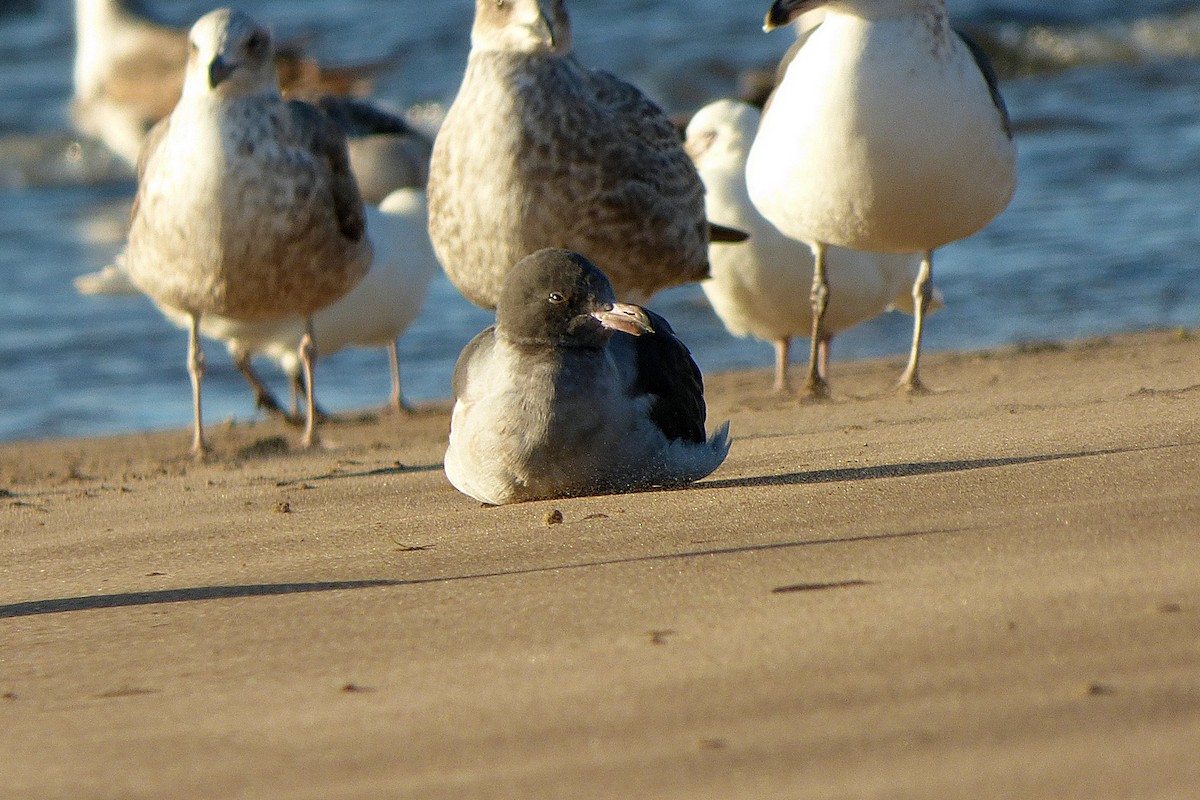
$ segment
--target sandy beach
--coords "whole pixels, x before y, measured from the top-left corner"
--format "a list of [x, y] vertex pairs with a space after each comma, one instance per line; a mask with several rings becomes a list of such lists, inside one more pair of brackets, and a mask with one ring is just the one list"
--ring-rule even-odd
[[1200, 336], [1181, 331], [978, 353], [931, 354], [922, 365], [933, 394], [908, 399], [891, 393], [903, 359], [832, 364], [833, 402], [813, 405], [773, 399], [767, 371], [707, 376], [710, 426], [731, 419], [734, 449], [719, 471], [691, 488], [486, 508], [453, 490], [441, 470], [449, 407], [427, 407], [406, 418], [367, 416], [326, 426], [322, 451], [295, 453], [296, 432], [271, 422], [212, 424], [217, 462], [191, 464], [186, 430], [92, 439], [24, 442], [0, 445], [3, 574], [0, 607], [0, 794], [6, 798], [1055, 798], [1188, 798], [1200, 793]]

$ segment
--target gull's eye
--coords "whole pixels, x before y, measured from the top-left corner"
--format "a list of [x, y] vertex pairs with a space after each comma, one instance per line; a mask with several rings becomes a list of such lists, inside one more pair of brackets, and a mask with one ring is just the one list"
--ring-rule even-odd
[[551, 292], [548, 297], [549, 302], [553, 304], [560, 304], [564, 303], [567, 299], [565, 295], [559, 292]]
[[260, 33], [254, 33], [247, 42], [247, 48], [250, 53], [260, 53], [266, 46], [266, 37]]
[[495, 0], [495, 5], [497, 9], [503, 9], [508, 5], [508, 0]]

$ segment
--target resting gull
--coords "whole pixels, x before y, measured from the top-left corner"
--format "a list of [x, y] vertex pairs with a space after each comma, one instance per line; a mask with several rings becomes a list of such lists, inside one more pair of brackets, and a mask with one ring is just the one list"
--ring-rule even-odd
[[461, 352], [452, 378], [455, 401], [444, 468], [454, 487], [483, 503], [495, 504], [684, 484], [707, 476], [721, 464], [729, 449], [728, 422], [706, 438], [702, 377], [690, 355], [663, 318], [643, 308], [616, 302], [612, 286], [603, 273], [582, 256], [567, 250], [545, 249], [525, 258], [507, 274], [498, 304], [496, 324], [476, 336]]
[[[71, 108], [72, 120], [80, 132], [99, 139], [131, 165], [136, 164], [145, 135], [156, 122], [169, 114], [180, 96], [188, 55], [188, 32], [153, 19], [137, 0], [75, 0], [76, 47], [73, 76], [74, 92]], [[299, 42], [276, 47], [275, 63], [283, 90], [340, 94], [364, 94], [374, 75], [388, 64], [384, 62], [336, 67], [322, 66], [304, 52]]]
[[[686, 147], [706, 185], [706, 205], [709, 219], [749, 232], [751, 239], [737, 247], [714, 242], [709, 248], [713, 277], [700, 285], [726, 328], [736, 336], [752, 335], [775, 346], [775, 391], [790, 391], [787, 374], [791, 338], [811, 335], [812, 323], [811, 287], [814, 255], [806, 244], [782, 234], [754, 208], [747, 193], [745, 174], [746, 158], [760, 119], [758, 109], [737, 100], [718, 100], [697, 111], [688, 125]], [[909, 288], [916, 275], [920, 258], [910, 254], [881, 254], [831, 247], [828, 251], [830, 299], [823, 326], [824, 337], [813, 352], [806, 389], [825, 378], [830, 340], [834, 335], [894, 307], [912, 309]]]
[[979, 231], [1007, 206], [1016, 188], [1015, 148], [1008, 117], [986, 58], [951, 29], [943, 0], [776, 0], [766, 17], [766, 29], [783, 26], [803, 12], [824, 7], [825, 19], [798, 49], [769, 102], [749, 156], [747, 174], [750, 196], [761, 213], [787, 235], [810, 243], [815, 253], [813, 339], [820, 340], [829, 290], [826, 281], [826, 249], [830, 245], [892, 253], [921, 253], [922, 263], [912, 289], [915, 318], [911, 354], [900, 385], [911, 392], [921, 390], [918, 363], [925, 314], [932, 300], [932, 256], [934, 249]]
[[[349, 293], [314, 315], [313, 328], [324, 358], [346, 347], [387, 347], [391, 376], [390, 411], [406, 410], [401, 391], [396, 340], [419, 315], [438, 264], [428, 239], [426, 204], [423, 189], [396, 189], [377, 208], [365, 206], [367, 230], [375, 249], [371, 270]], [[254, 393], [257, 406], [294, 422], [303, 418], [297, 417], [295, 399], [306, 392], [298, 349], [304, 333], [303, 322], [297, 317], [265, 322], [247, 322], [206, 313], [201, 320], [201, 335], [222, 342]], [[82, 295], [141, 295], [120, 262], [76, 278], [75, 286]], [[250, 359], [258, 354], [273, 360], [288, 375], [292, 390], [292, 414], [288, 415], [253, 368]], [[163, 306], [162, 311], [174, 324], [186, 330], [190, 325], [189, 314]]]
[[201, 413], [202, 355], [199, 338], [200, 320], [206, 313], [253, 323], [299, 315], [306, 329], [298, 351], [309, 392], [303, 446], [315, 445], [312, 367], [316, 352], [311, 316], [349, 291], [369, 269], [373, 252], [365, 231], [362, 201], [349, 167], [344, 133], [317, 108], [301, 102], [280, 99], [269, 32], [240, 11], [221, 9], [200, 17], [190, 32], [191, 51], [183, 93], [173, 112], [150, 132], [139, 165], [139, 183], [124, 261], [133, 282], [159, 306], [185, 313], [190, 317], [188, 366], [192, 381], [195, 425], [192, 452], [200, 457], [206, 452]]
[[[704, 216], [703, 187], [669, 118], [636, 88], [604, 72], [587, 69], [572, 56], [570, 23], [562, 0], [476, 0], [470, 55], [460, 89], [435, 140], [430, 172], [430, 230], [436, 253], [450, 279], [470, 301], [487, 309], [495, 308], [506, 271], [522, 257], [544, 247], [563, 247], [584, 254], [606, 272], [620, 298], [643, 300], [662, 288], [703, 279], [708, 275], [707, 248], [711, 232]], [[738, 233], [719, 229], [712, 236], [738, 238]]]

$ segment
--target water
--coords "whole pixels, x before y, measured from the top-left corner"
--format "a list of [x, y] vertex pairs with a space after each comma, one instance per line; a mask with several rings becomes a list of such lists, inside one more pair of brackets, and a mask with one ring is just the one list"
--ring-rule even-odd
[[[1066, 11], [1057, 0], [950, 1], [954, 19], [986, 40], [1006, 78], [1002, 86], [1019, 140], [1020, 187], [1009, 209], [980, 234], [939, 251], [935, 279], [947, 302], [927, 327], [929, 349], [964, 349], [1164, 327], [1200, 325], [1200, 224], [1200, 130], [1194, 91], [1200, 83], [1200, 14], [1191, 3], [1076, 0]], [[0, 439], [93, 434], [188, 425], [191, 398], [184, 363], [186, 338], [143, 299], [80, 297], [70, 280], [107, 264], [121, 245], [134, 184], [92, 143], [75, 144], [66, 121], [74, 46], [70, 0], [0, 0], [0, 354]], [[773, 62], [790, 43], [787, 32], [761, 33], [766, 1], [688, 0], [576, 0], [571, 5], [580, 59], [634, 81], [670, 111], [686, 111], [736, 90], [739, 71]], [[451, 100], [467, 56], [471, 1], [347, 0], [333, 3], [250, 0], [240, 7], [272, 25], [280, 36], [310, 35], [317, 55], [330, 62], [368, 60], [399, 53], [401, 66], [378, 80], [377, 95], [398, 106]], [[453, 361], [462, 345], [491, 320], [438, 277], [423, 315], [399, 342], [406, 396], [413, 402], [447, 397]], [[769, 346], [727, 336], [695, 286], [662, 293], [652, 305], [669, 317], [705, 371], [770, 365]], [[386, 354], [382, 350], [347, 350], [321, 361], [319, 389], [323, 404], [334, 410], [382, 405], [388, 393]], [[838, 338], [834, 348], [834, 381], [838, 360], [907, 352], [910, 318], [891, 313]], [[208, 419], [254, 416], [249, 392], [219, 347], [210, 346], [205, 400]], [[164, 19], [184, 26], [210, 6], [190, 0], [163, 0], [151, 6]]]

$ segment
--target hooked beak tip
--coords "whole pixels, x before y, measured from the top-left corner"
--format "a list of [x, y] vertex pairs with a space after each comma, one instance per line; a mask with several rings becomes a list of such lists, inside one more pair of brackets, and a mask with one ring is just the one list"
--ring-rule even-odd
[[593, 312], [592, 316], [599, 320], [603, 327], [610, 330], [619, 331], [635, 336], [639, 336], [648, 333], [654, 333], [654, 328], [646, 311], [642, 308], [633, 304], [621, 303], [614, 303], [611, 309]]

